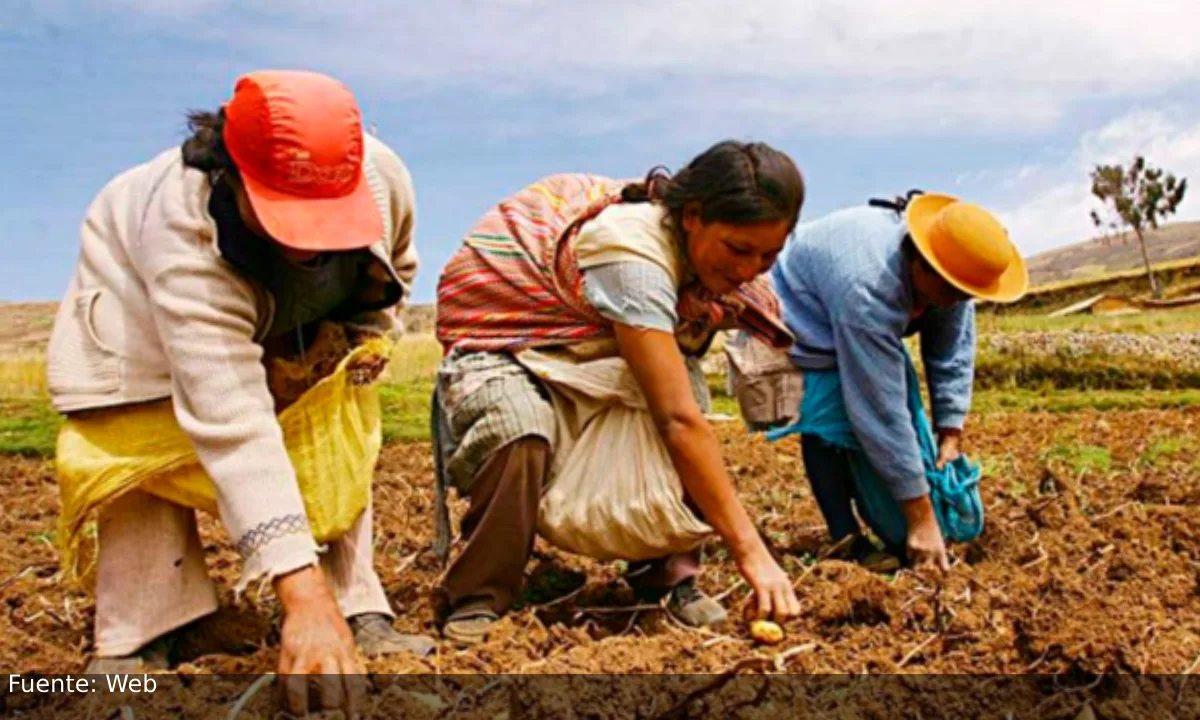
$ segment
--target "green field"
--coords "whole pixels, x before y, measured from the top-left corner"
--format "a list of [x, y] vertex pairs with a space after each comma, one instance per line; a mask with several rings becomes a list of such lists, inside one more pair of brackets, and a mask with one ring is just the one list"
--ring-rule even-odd
[[[1100, 353], [1068, 357], [1059, 355], [1031, 356], [999, 354], [982, 349], [978, 358], [975, 412], [1062, 412], [1181, 408], [1200, 404], [1200, 370], [1173, 367], [1169, 361], [1149, 362], [1137, 356], [1123, 357]], [[34, 353], [0, 360], [0, 453], [51, 458], [61, 417], [48, 405], [44, 375], [44, 358]], [[441, 350], [431, 335], [413, 335], [401, 339], [391, 362], [386, 381], [381, 388], [385, 441], [428, 440], [429, 403]], [[1040, 332], [1096, 331], [1130, 333], [1192, 332], [1200, 329], [1200, 310], [1183, 310], [1158, 314], [1112, 318], [1076, 317], [1052, 321], [1029, 316], [981, 317], [980, 337], [1011, 332]], [[715, 376], [709, 380], [714, 397], [714, 412], [737, 415], [736, 403], [725, 394], [724, 378]]]
[[[45, 356], [37, 353], [24, 353], [0, 358], [0, 454], [14, 454], [45, 457], [52, 456], [56, 433], [63, 420], [49, 405], [44, 369]], [[398, 343], [381, 390], [381, 403], [384, 415], [384, 435], [386, 442], [428, 439], [429, 404], [435, 372], [441, 357], [441, 348], [431, 335], [403, 336]]]
[[1099, 316], [1084, 313], [1058, 318], [1051, 318], [1044, 315], [1016, 314], [999, 315], [982, 311], [978, 316], [978, 329], [980, 334], [1016, 332], [1064, 332], [1069, 331], [1143, 333], [1183, 333], [1200, 332], [1200, 305], [1172, 310], [1162, 310], [1129, 315]]

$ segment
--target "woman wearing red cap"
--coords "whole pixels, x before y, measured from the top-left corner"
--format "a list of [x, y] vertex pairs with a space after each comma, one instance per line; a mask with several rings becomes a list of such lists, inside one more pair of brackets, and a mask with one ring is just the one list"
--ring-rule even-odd
[[[757, 612], [781, 619], [794, 615], [799, 607], [789, 580], [760, 539], [724, 468], [717, 439], [702, 412], [706, 391], [696, 363], [720, 328], [743, 327], [779, 348], [792, 345], [764, 276], [797, 221], [804, 195], [803, 179], [790, 157], [764, 144], [727, 141], [713, 146], [673, 176], [658, 168], [642, 182], [620, 182], [587, 174], [548, 177], [498, 204], [474, 227], [439, 281], [437, 333], [448, 354], [439, 373], [437, 426], [440, 486], [454, 485], [472, 504], [462, 524], [466, 545], [450, 568], [445, 582], [452, 610], [443, 632], [460, 643], [481, 641], [494, 621], [520, 599], [525, 566], [537, 531], [548, 532], [538, 505], [566, 480], [564, 438], [577, 425], [594, 428], [613, 406], [639, 427], [651, 426], [638, 461], [618, 471], [600, 455], [621, 446], [615, 433], [596, 439], [597, 456], [579, 467], [574, 479], [593, 489], [643, 471], [668, 478], [707, 524], [669, 544], [652, 537], [664, 517], [644, 493], [613, 498], [607, 503], [581, 501], [575, 514], [597, 528], [596, 538], [567, 548], [605, 545], [603, 557], [632, 559], [626, 578], [644, 600], [661, 600], [676, 619], [693, 626], [711, 625], [725, 618], [723, 607], [696, 587], [700, 559], [694, 549], [713, 530], [726, 541], [757, 600]], [[551, 362], [563, 384], [551, 382], [530, 367]], [[650, 528], [636, 551], [627, 530]], [[444, 550], [447, 524], [439, 521], [440, 550]], [[680, 548], [655, 557], [658, 547]], [[569, 537], [550, 538], [562, 547]], [[643, 518], [621, 524], [620, 516]], [[571, 377], [584, 382], [570, 390]]]
[[[346, 87], [322, 74], [259, 71], [239, 79], [232, 100], [218, 113], [194, 113], [189, 120], [193, 134], [184, 144], [118, 176], [95, 199], [82, 226], [80, 259], [54, 327], [49, 352], [49, 380], [55, 407], [66, 414], [115, 413], [140, 403], [168, 402], [217, 491], [220, 516], [244, 561], [239, 590], [257, 578], [270, 578], [283, 607], [280, 672], [361, 673], [358, 649], [370, 653], [429, 650], [431, 641], [394, 632], [387, 598], [372, 566], [371, 508], [319, 557], [263, 369], [264, 346], [302, 345], [317, 322], [331, 318], [367, 335], [391, 333], [395, 309], [406, 297], [418, 262], [412, 242], [414, 199], [409, 173], [392, 150], [363, 133], [358, 105]], [[217, 609], [217, 595], [207, 576], [193, 512], [136, 489], [120, 496], [100, 513], [95, 626], [95, 672], [132, 672], [165, 661], [174, 630]]]

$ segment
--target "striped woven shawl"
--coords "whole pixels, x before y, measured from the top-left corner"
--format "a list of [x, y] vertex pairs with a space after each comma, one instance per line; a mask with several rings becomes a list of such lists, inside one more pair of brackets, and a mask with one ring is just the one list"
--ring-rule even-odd
[[[580, 174], [561, 174], [545, 178], [494, 206], [472, 229], [442, 272], [438, 287], [436, 332], [444, 350], [519, 352], [529, 348], [557, 346], [613, 336], [612, 323], [598, 314], [584, 298], [582, 278], [571, 240], [582, 224], [620, 200], [621, 182], [604, 177]], [[731, 293], [718, 297], [695, 282], [680, 290], [677, 310], [680, 322], [675, 333], [683, 350], [691, 355], [704, 351], [716, 330], [742, 327], [775, 347], [789, 348], [794, 340], [780, 319], [777, 299], [765, 275]]]

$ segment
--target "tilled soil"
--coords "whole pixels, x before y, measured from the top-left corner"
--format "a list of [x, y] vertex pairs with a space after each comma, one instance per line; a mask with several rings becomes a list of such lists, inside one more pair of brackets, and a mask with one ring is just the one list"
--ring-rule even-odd
[[[976, 418], [968, 429], [968, 452], [985, 462], [986, 531], [976, 543], [952, 548], [954, 563], [950, 572], [875, 576], [852, 564], [820, 557], [829, 545], [800, 464], [796, 439], [770, 444], [730, 423], [719, 426], [729, 464], [743, 500], [795, 580], [803, 609], [779, 647], [755, 646], [739, 615], [747, 599], [733, 562], [719, 542], [708, 545], [702, 587], [725, 598], [732, 620], [713, 630], [684, 629], [657, 608], [630, 613], [633, 597], [620, 578], [620, 563], [599, 563], [560, 552], [540, 542], [529, 567], [530, 582], [524, 606], [503, 620], [486, 643], [466, 651], [444, 642], [430, 659], [399, 657], [372, 660], [367, 665], [374, 674], [504, 673], [509, 674], [720, 674], [769, 672], [854, 674], [1035, 673], [1077, 679], [1112, 673], [1178, 674], [1197, 669], [1200, 642], [1200, 410], [1060, 414], [992, 414]], [[52, 539], [58, 504], [52, 464], [22, 459], [0, 460], [0, 544], [0, 667], [28, 673], [79, 673], [89, 655], [92, 602], [86, 590], [63, 584]], [[375, 492], [377, 566], [404, 631], [437, 635], [443, 606], [438, 562], [429, 549], [433, 524], [432, 462], [427, 445], [393, 445], [384, 450]], [[180, 674], [246, 674], [272, 671], [277, 658], [277, 607], [271, 597], [252, 592], [235, 602], [231, 594], [238, 563], [226, 536], [209, 517], [201, 521], [210, 572], [219, 581], [225, 609], [188, 632]], [[588, 714], [622, 699], [612, 689], [571, 687], [567, 697], [591, 697]], [[1018, 692], [998, 683], [968, 693], [976, 705]], [[1096, 708], [1098, 717], [1137, 716], [1134, 710]], [[758, 689], [748, 686], [742, 694], [753, 700]]]

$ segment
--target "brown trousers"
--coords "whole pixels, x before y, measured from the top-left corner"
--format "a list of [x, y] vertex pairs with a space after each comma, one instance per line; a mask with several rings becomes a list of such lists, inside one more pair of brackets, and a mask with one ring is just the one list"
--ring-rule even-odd
[[[99, 555], [97, 561], [95, 631], [96, 656], [117, 658], [134, 652], [152, 640], [218, 609], [217, 592], [208, 576], [194, 511], [136, 490], [119, 497], [102, 511], [98, 524]], [[348, 533], [329, 544], [327, 551], [320, 555], [320, 563], [343, 614], [347, 617], [369, 612], [392, 615], [383, 587], [373, 568], [372, 513], [369, 506]]]
[[[451, 606], [456, 608], [471, 602], [485, 602], [497, 615], [506, 612], [522, 595], [525, 568], [536, 536], [539, 503], [551, 459], [549, 442], [540, 437], [527, 435], [494, 452], [478, 473], [469, 491], [470, 507], [462, 522], [462, 535], [467, 544], [447, 573], [445, 584]], [[635, 589], [650, 592], [665, 591], [700, 573], [699, 553], [693, 552], [651, 561], [632, 563], [626, 578]]]

